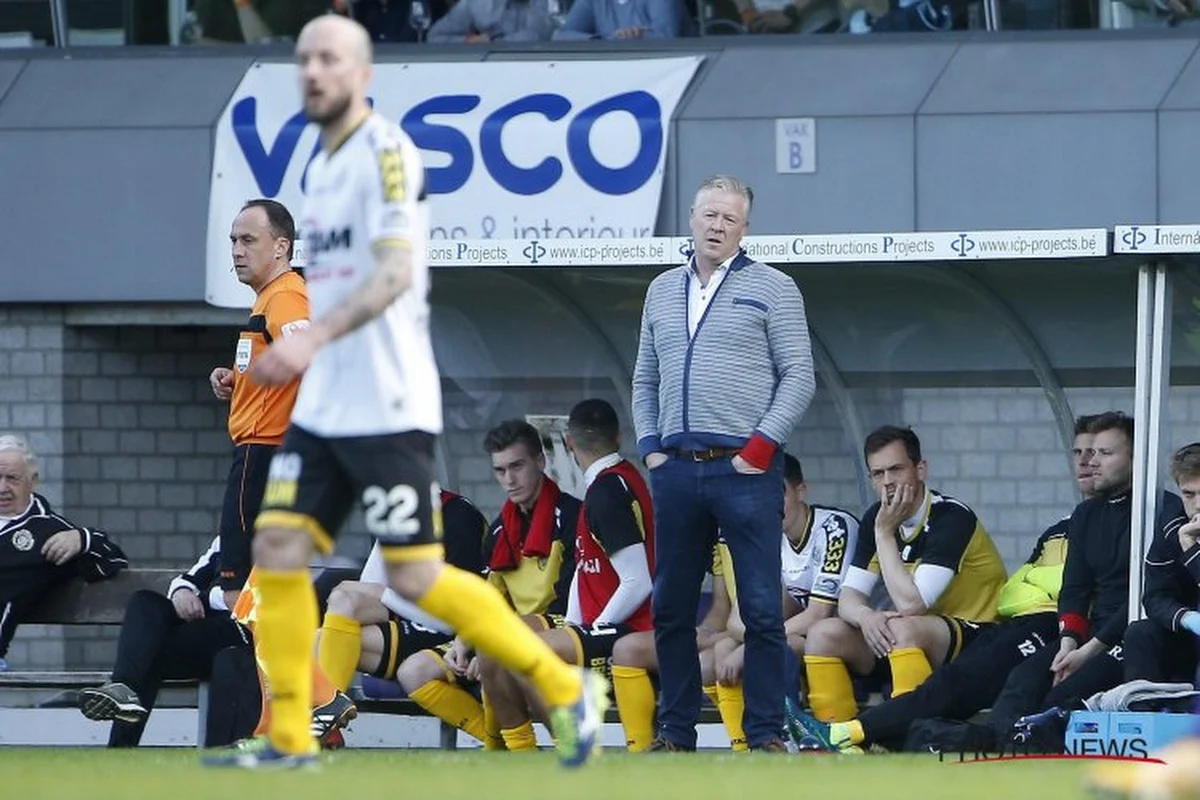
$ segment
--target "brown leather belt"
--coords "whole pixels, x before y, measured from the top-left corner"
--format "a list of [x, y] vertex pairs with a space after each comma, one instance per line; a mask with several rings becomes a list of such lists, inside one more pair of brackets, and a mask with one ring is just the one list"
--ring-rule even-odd
[[731, 458], [741, 451], [736, 448], [714, 448], [703, 450], [682, 450], [673, 448], [666, 451], [669, 455], [675, 458], [697, 462], [705, 462]]

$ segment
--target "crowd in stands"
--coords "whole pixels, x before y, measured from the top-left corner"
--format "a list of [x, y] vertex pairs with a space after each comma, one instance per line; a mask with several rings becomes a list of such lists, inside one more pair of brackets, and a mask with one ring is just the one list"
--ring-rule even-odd
[[[293, 41], [304, 24], [315, 16], [329, 12], [352, 16], [364, 25], [378, 42], [476, 43], [494, 41], [523, 42], [686, 37], [700, 35], [851, 33], [937, 31], [986, 27], [980, 0], [190, 0], [183, 30], [166, 32], [167, 21], [161, 10], [132, 5], [123, 12], [114, 3], [114, 18], [105, 27], [124, 28], [124, 44], [166, 42], [176, 32], [182, 44], [225, 44]], [[1010, 0], [1001, 6], [1005, 29], [1097, 27], [1096, 0]], [[1174, 24], [1191, 19], [1196, 12], [1193, 0], [1127, 0], [1143, 24]], [[13, 43], [53, 40], [46, 11], [39, 8], [14, 15], [11, 24], [0, 22], [0, 45], [8, 34], [31, 30], [30, 39], [12, 38]], [[81, 35], [80, 43], [96, 43], [82, 29], [106, 23], [71, 23], [72, 35]], [[37, 4], [42, 0], [25, 0], [31, 8]], [[122, 13], [141, 17], [121, 20]]]
[[517, 42], [680, 38], [702, 34], [773, 34], [846, 33], [946, 30], [970, 27], [970, 3], [963, 0], [700, 0], [406, 0], [387, 2], [383, 0], [311, 0], [287, 4], [272, 0], [201, 0], [196, 9], [199, 40], [229, 42], [270, 40], [276, 37], [294, 37], [304, 23], [315, 14], [332, 12], [353, 15], [380, 42], [406, 42], [427, 41], [436, 43], [506, 41]]

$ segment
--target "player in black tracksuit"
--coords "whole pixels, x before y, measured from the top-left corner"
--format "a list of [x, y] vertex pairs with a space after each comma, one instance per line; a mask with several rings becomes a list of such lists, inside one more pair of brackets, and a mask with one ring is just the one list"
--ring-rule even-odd
[[[24, 512], [8, 520], [0, 520], [0, 663], [7, 652], [17, 627], [27, 614], [52, 592], [76, 577], [92, 582], [111, 578], [128, 565], [124, 553], [101, 531], [76, 525], [53, 511], [48, 501], [34, 492]], [[74, 530], [79, 536], [79, 552], [63, 564], [55, 564], [42, 550], [56, 534]]]
[[[1185, 515], [1176, 528], [1153, 541], [1145, 563], [1146, 586], [1142, 601], [1150, 617], [1130, 626], [1127, 633], [1128, 664], [1134, 660], [1135, 647], [1155, 656], [1140, 668], [1151, 679], [1192, 682], [1189, 667], [1195, 663], [1195, 636], [1200, 636], [1200, 612], [1195, 610], [1200, 566], [1200, 443], [1191, 443], [1178, 450], [1172, 458], [1171, 473], [1182, 495]], [[1193, 797], [1200, 791], [1200, 776], [1194, 766], [1200, 762], [1200, 726], [1194, 723], [1191, 736], [1179, 739], [1151, 754], [1152, 758], [1166, 763], [1152, 765], [1138, 761], [1097, 765], [1091, 769], [1088, 782], [1092, 792], [1114, 797], [1152, 796]], [[1146, 639], [1136, 644], [1132, 640], [1135, 628], [1147, 631]]]
[[[1014, 669], [988, 717], [988, 724], [998, 735], [1000, 744], [1006, 742], [1017, 718], [1053, 707], [1064, 709], [1080, 708], [1083, 700], [1124, 681], [1124, 639], [1128, 617], [1129, 567], [1132, 494], [1127, 487], [1117, 493], [1085, 501], [1074, 510], [1069, 527], [1067, 560], [1059, 603], [1060, 639], [1071, 637], [1078, 646], [1101, 650], [1055, 687], [1051, 664], [1060, 651], [1059, 645], [1047, 647]], [[1183, 508], [1178, 496], [1164, 492], [1154, 538], [1164, 538], [1169, 527], [1175, 531]]]
[[[1059, 603], [1060, 642], [1039, 652], [1014, 669], [987, 719], [1002, 746], [1011, 740], [1013, 725], [1020, 717], [1053, 708], [1068, 710], [1081, 708], [1083, 700], [1124, 681], [1123, 642], [1128, 620], [1130, 537], [1133, 508], [1131, 495], [1133, 420], [1124, 414], [1112, 412], [1096, 416], [1089, 429], [1094, 435], [1092, 464], [1097, 497], [1084, 501], [1074, 510], [1069, 524], [1067, 557]], [[1163, 493], [1153, 535], [1157, 540], [1182, 512], [1183, 507], [1178, 495]], [[1049, 735], [1045, 744], [1053, 747], [1056, 737]]]
[[1125, 681], [1141, 679], [1158, 682], [1193, 682], [1197, 664], [1196, 635], [1183, 626], [1184, 615], [1195, 610], [1200, 599], [1200, 545], [1192, 545], [1185, 554], [1180, 543], [1179, 530], [1188, 520], [1181, 514], [1155, 535], [1145, 561], [1143, 603], [1148, 618], [1129, 624], [1124, 637]]

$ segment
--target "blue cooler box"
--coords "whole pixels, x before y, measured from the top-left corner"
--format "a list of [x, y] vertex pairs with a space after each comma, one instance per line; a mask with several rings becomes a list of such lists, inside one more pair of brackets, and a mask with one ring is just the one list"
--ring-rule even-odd
[[1089, 712], [1081, 711], [1070, 714], [1065, 741], [1066, 752], [1073, 755], [1099, 755], [1147, 758], [1171, 743], [1198, 730], [1199, 718], [1190, 714], [1123, 712]]

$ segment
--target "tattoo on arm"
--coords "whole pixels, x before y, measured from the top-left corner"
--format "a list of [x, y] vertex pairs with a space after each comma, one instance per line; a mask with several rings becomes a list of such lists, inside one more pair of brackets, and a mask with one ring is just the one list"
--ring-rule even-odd
[[379, 248], [375, 255], [375, 269], [368, 278], [320, 321], [330, 341], [355, 330], [378, 316], [397, 298], [411, 286], [412, 278], [411, 252], [406, 246], [389, 244]]

